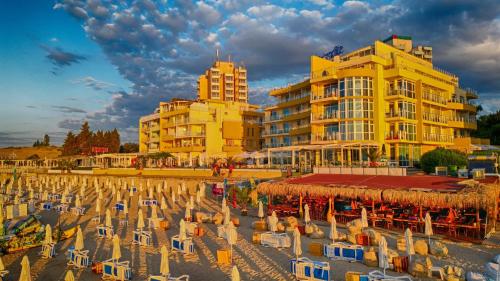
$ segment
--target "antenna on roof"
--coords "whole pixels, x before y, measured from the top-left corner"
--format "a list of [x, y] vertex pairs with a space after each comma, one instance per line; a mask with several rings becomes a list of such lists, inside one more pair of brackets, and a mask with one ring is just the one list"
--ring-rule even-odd
[[216, 61], [219, 61], [219, 49], [216, 49]]
[[229, 53], [228, 58], [228, 62], [231, 62], [231, 55]]

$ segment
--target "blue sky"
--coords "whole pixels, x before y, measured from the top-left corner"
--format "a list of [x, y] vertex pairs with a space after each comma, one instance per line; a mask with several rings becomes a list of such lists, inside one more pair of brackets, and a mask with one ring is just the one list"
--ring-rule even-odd
[[74, 0], [48, 1], [0, 1], [0, 96], [3, 106], [0, 112], [0, 146], [30, 144], [45, 133], [49, 133], [56, 144], [60, 143], [68, 129], [77, 130], [83, 120], [88, 120], [93, 129], [119, 128], [123, 141], [136, 141], [138, 117], [152, 111], [160, 100], [167, 100], [173, 97], [194, 98], [196, 78], [213, 60], [216, 49], [220, 49], [223, 57], [228, 55], [248, 68], [251, 101], [263, 104], [271, 102], [266, 93], [270, 88], [301, 79], [308, 74], [309, 55], [324, 53], [336, 45], [343, 45], [347, 52], [394, 34], [412, 35], [416, 43], [433, 45], [434, 49], [434, 61], [437, 66], [459, 75], [462, 86], [475, 88], [480, 91], [481, 101], [487, 112], [497, 110], [500, 106], [500, 2], [491, 0], [479, 1], [450, 0], [440, 1], [405, 1], [401, 0], [349, 1], [312, 0], [306, 1], [249, 1], [243, 0], [195, 1], [152, 1], [146, 0], [124, 1]]

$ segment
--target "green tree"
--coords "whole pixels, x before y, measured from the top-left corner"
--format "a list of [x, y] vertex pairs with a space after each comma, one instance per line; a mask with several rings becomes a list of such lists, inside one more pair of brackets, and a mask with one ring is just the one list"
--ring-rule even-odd
[[45, 134], [43, 140], [43, 146], [49, 146], [50, 144], [50, 138], [48, 134]]
[[447, 167], [452, 165], [461, 166], [467, 166], [467, 156], [459, 151], [454, 150], [450, 150], [442, 148], [437, 148], [434, 150], [430, 151], [423, 154], [420, 161], [421, 166], [423, 171], [427, 173], [432, 173], [435, 171], [435, 167], [440, 166], [445, 166]]
[[69, 131], [64, 141], [62, 148], [62, 155], [66, 155], [64, 156], [70, 155], [74, 155], [79, 153], [79, 147], [77, 141], [77, 137], [72, 133], [74, 132]]
[[121, 145], [120, 146], [119, 152], [122, 153], [132, 153], [139, 152], [139, 145], [136, 143], [123, 143], [125, 144]]
[[81, 127], [80, 132], [77, 136], [77, 142], [79, 147], [80, 153], [85, 154], [87, 155], [91, 153], [92, 142], [93, 134], [91, 130], [90, 129], [88, 122], [84, 122]]

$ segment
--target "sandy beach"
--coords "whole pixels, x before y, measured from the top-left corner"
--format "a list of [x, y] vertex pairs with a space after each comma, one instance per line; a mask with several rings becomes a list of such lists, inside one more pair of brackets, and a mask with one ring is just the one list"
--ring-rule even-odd
[[[131, 244], [133, 231], [136, 227], [136, 218], [139, 206], [137, 202], [138, 194], [130, 197], [128, 192], [121, 191], [122, 199], [128, 200], [129, 212], [127, 226], [119, 226], [118, 212], [112, 211], [114, 231], [121, 239], [122, 260], [130, 261], [133, 276], [132, 280], [146, 280], [150, 274], [159, 274], [161, 246], [168, 245], [170, 254], [170, 269], [173, 276], [188, 274], [191, 280], [230, 280], [231, 266], [227, 265], [221, 266], [217, 264], [217, 250], [228, 247], [227, 241], [217, 237], [217, 226], [213, 224], [204, 224], [207, 233], [201, 237], [194, 237], [195, 255], [184, 255], [170, 250], [170, 238], [179, 232], [179, 220], [184, 217], [185, 205], [191, 195], [195, 196], [195, 181], [188, 183], [188, 191], [173, 204], [170, 196], [172, 186], [177, 187], [173, 180], [168, 179], [167, 182], [172, 182], [164, 193], [153, 193], [160, 203], [162, 195], [167, 199], [168, 209], [163, 212], [158, 207], [158, 213], [170, 222], [170, 228], [166, 231], [162, 229], [152, 229], [152, 246], [144, 247]], [[241, 224], [238, 228], [238, 240], [233, 249], [233, 264], [237, 265], [242, 280], [295, 280], [289, 271], [289, 261], [293, 256], [291, 248], [279, 250], [252, 244], [252, 222], [258, 219], [256, 208], [251, 209], [248, 216], [240, 216], [240, 210], [230, 207], [232, 216], [239, 216]], [[100, 280], [102, 276], [93, 273], [90, 268], [78, 269], [67, 265], [66, 250], [75, 243], [73, 238], [57, 243], [56, 248], [57, 256], [49, 260], [38, 257], [39, 247], [3, 256], [3, 261], [10, 274], [5, 280], [17, 280], [20, 273], [20, 263], [23, 256], [28, 255], [31, 265], [33, 280], [63, 280], [67, 270], [72, 268], [76, 280]], [[111, 239], [99, 239], [96, 234], [96, 224], [90, 221], [96, 215], [94, 203], [98, 199], [94, 187], [87, 187], [83, 206], [87, 208], [84, 216], [76, 216], [70, 213], [59, 214], [55, 211], [37, 211], [42, 217], [41, 221], [55, 226], [59, 218], [63, 229], [80, 225], [84, 233], [85, 249], [90, 250], [89, 255], [92, 261], [102, 261], [111, 258], [112, 244]], [[475, 245], [444, 241], [449, 250], [449, 257], [440, 259], [430, 256], [435, 265], [451, 265], [463, 267], [467, 271], [483, 271], [483, 265], [500, 252], [500, 246]], [[360, 263], [353, 263], [342, 261], [330, 261], [326, 257], [313, 257], [307, 251], [309, 243], [314, 242], [328, 243], [328, 239], [311, 239], [302, 235], [303, 256], [330, 263], [333, 280], [344, 280], [346, 271], [366, 272], [377, 269], [368, 267]], [[210, 213], [220, 212], [222, 206], [211, 194], [207, 187], [206, 196], [202, 200], [200, 211]], [[107, 207], [112, 210], [116, 200], [112, 195], [111, 189], [103, 189], [104, 197], [102, 218]], [[396, 239], [403, 233], [382, 231], [388, 242], [389, 248], [396, 249]], [[326, 222], [315, 222], [327, 233], [329, 228]], [[151, 208], [143, 206], [144, 218], [150, 217]], [[143, 199], [147, 197], [147, 188], [145, 187], [142, 194]], [[345, 228], [339, 224], [339, 231], [345, 232]], [[414, 239], [425, 238], [415, 235]], [[199, 209], [195, 204], [194, 212]], [[398, 275], [389, 270], [389, 274]]]

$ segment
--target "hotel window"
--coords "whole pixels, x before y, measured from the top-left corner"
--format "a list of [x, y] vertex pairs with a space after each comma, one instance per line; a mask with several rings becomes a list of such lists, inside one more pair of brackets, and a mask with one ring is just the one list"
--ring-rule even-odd
[[369, 99], [346, 99], [340, 102], [340, 118], [344, 119], [359, 118], [368, 118], [373, 119], [373, 100]]
[[324, 127], [324, 132], [325, 136], [330, 137], [334, 137], [339, 131], [339, 127], [336, 123], [335, 125], [328, 125]]
[[338, 84], [329, 84], [324, 86], [324, 97], [336, 96], [335, 95], [337, 90]]
[[285, 108], [284, 110], [283, 108], [283, 117], [285, 117], [289, 115], [289, 108]]
[[347, 121], [340, 123], [340, 132], [342, 140], [351, 140], [355, 141], [366, 140], [374, 140], [374, 126], [372, 121]]
[[406, 123], [400, 123], [399, 126], [399, 130], [401, 139], [405, 140], [414, 141], [416, 140], [416, 124]]
[[399, 116], [410, 119], [415, 119], [416, 117], [416, 107], [415, 103], [404, 101], [399, 101], [398, 104], [399, 112]]
[[[415, 98], [415, 84], [412, 82], [407, 80], [401, 79], [396, 81], [397, 85], [397, 86], [396, 90], [400, 90], [403, 95], [410, 98]], [[391, 86], [393, 87], [392, 84], [391, 82]]]
[[348, 77], [343, 79], [339, 83], [339, 87], [340, 97], [351, 96], [373, 96], [373, 85], [372, 78], [368, 77]]

